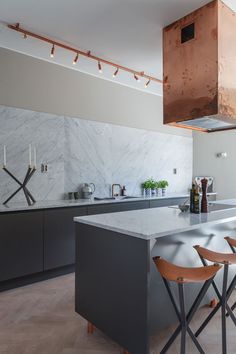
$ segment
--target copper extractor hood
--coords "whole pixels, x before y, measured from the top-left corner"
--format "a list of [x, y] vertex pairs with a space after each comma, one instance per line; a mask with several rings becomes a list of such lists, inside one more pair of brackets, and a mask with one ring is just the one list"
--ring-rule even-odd
[[236, 129], [236, 13], [219, 0], [215, 0], [168, 26], [163, 29], [163, 43], [164, 83], [163, 87], [164, 95], [164, 124], [168, 124], [180, 127], [207, 132], [211, 132], [230, 129]]

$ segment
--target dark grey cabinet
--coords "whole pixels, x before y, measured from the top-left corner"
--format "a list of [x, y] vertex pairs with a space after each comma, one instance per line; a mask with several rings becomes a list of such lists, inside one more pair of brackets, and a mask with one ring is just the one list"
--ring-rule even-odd
[[0, 215], [0, 223], [1, 227], [0, 238], [0, 281], [3, 281], [36, 273], [43, 271], [43, 213], [39, 211], [35, 212], [28, 212], [5, 214]]
[[140, 209], [144, 209], [149, 208], [149, 201], [136, 201], [131, 202], [127, 202], [119, 203], [119, 202], [111, 204], [106, 204], [89, 206], [88, 209], [88, 214], [91, 215], [97, 214], [108, 213], [123, 211], [135, 210]]
[[53, 268], [61, 267], [75, 263], [75, 226], [73, 220], [74, 216], [82, 216], [87, 214], [87, 207], [78, 207], [76, 208], [68, 208], [49, 210], [44, 210], [44, 270], [55, 269]]
[[80, 207], [69, 207], [52, 209], [34, 210], [4, 213], [0, 214], [0, 224], [1, 228], [0, 237], [0, 282], [23, 277], [29, 275], [46, 274], [46, 271], [58, 272], [73, 265], [75, 261], [75, 224], [73, 220], [74, 216], [80, 216], [133, 210], [142, 209], [173, 205], [183, 202], [187, 198], [172, 198], [165, 199], [117, 202], [118, 203], [92, 205]]

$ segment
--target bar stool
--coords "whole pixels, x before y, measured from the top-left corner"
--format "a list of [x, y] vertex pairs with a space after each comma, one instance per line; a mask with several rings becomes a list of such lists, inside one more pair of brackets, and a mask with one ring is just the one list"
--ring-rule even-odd
[[228, 254], [215, 252], [199, 246], [200, 245], [194, 246], [194, 247], [198, 253], [203, 264], [207, 267], [208, 265], [206, 261], [215, 262], [225, 265], [224, 266], [223, 282], [221, 294], [214, 280], [212, 284], [214, 288], [219, 299], [218, 303], [205, 320], [197, 331], [196, 330], [195, 336], [198, 337], [199, 335], [209, 322], [214, 316], [220, 308], [222, 314], [221, 318], [222, 322], [222, 354], [226, 354], [227, 352], [226, 324], [226, 316], [227, 312], [236, 326], [236, 318], [233, 313], [229, 305], [228, 306], [228, 301], [236, 284], [236, 274], [227, 289], [228, 275], [229, 265], [236, 264], [236, 254], [231, 254], [233, 253]]
[[[181, 343], [180, 354], [186, 354], [186, 334], [188, 333], [196, 347], [201, 354], [205, 353], [189, 326], [190, 322], [197, 310], [202, 300], [213, 280], [215, 275], [221, 267], [219, 264], [217, 264], [210, 266], [195, 268], [186, 268], [174, 265], [159, 257], [153, 257], [156, 266], [162, 277], [167, 291], [179, 321], [179, 325], [164, 347], [159, 354], [165, 354], [180, 333], [181, 333]], [[200, 283], [205, 282], [187, 314], [185, 308], [184, 283]], [[179, 308], [178, 308], [169, 284], [170, 281], [178, 284], [179, 298]]]
[[[225, 237], [225, 239], [228, 243], [233, 253], [236, 253], [236, 239], [231, 238], [229, 237]], [[236, 307], [236, 301], [231, 308], [231, 309], [233, 312]], [[230, 314], [227, 314], [227, 318], [229, 315]]]

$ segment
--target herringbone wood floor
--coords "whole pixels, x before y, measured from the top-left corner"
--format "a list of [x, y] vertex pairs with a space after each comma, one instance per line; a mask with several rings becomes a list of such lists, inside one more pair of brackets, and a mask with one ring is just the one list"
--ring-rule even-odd
[[[0, 354], [116, 354], [123, 353], [122, 349], [97, 329], [93, 335], [88, 335], [86, 329], [86, 321], [74, 312], [74, 274], [68, 275], [9, 291], [0, 293]], [[205, 332], [201, 335], [200, 340], [207, 354], [221, 354], [220, 322], [218, 313], [217, 318], [213, 320]], [[174, 328], [169, 328], [152, 338], [151, 354], [157, 354]], [[236, 329], [228, 319], [228, 340], [229, 346], [228, 354], [236, 354]], [[204, 308], [199, 310], [197, 317], [192, 325], [193, 329], [198, 327], [202, 319], [208, 313], [209, 309]], [[179, 342], [175, 343], [169, 352], [171, 354], [179, 354]], [[189, 340], [187, 354], [197, 353]]]

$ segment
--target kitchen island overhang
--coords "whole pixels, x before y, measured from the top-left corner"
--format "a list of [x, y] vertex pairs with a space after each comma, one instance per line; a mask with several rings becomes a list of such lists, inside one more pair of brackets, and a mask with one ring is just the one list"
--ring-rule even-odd
[[[198, 244], [209, 248], [226, 252], [231, 252], [223, 237], [228, 236], [236, 237], [236, 208], [199, 215], [182, 214], [178, 209], [166, 208], [151, 209], [81, 217], [75, 218], [76, 226], [76, 289], [75, 304], [77, 312], [133, 354], [150, 354], [150, 337], [157, 331], [178, 321], [160, 277], [152, 260], [153, 256], [160, 256], [177, 264], [187, 266], [201, 266], [198, 256], [192, 246]], [[200, 285], [188, 284], [188, 299], [187, 307], [191, 307], [191, 302], [195, 297]], [[216, 296], [211, 288], [204, 300], [206, 302]]]

